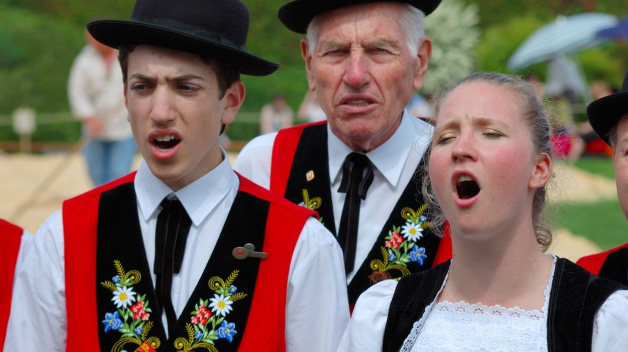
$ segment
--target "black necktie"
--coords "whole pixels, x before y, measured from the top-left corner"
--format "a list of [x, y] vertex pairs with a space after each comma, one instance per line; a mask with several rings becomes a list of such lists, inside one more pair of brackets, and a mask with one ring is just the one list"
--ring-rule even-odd
[[179, 273], [181, 268], [187, 238], [191, 225], [191, 220], [181, 203], [172, 193], [161, 202], [162, 209], [157, 220], [155, 241], [156, 245], [154, 267], [154, 272], [156, 275], [156, 293], [159, 307], [166, 312], [169, 334], [173, 330], [177, 319], [171, 298], [171, 294], [173, 278], [173, 273]]
[[353, 152], [347, 156], [343, 165], [343, 174], [341, 183], [338, 192], [347, 193], [345, 200], [338, 232], [338, 240], [344, 254], [344, 261], [346, 274], [353, 272], [357, 241], [360, 207], [361, 199], [365, 200], [368, 189], [373, 182], [374, 176], [372, 164], [366, 155]]

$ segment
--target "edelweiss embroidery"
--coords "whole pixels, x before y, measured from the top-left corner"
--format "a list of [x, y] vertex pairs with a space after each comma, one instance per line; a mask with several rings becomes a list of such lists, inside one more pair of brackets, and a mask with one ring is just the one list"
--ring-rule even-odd
[[423, 236], [423, 230], [431, 226], [431, 224], [423, 214], [429, 205], [424, 204], [416, 211], [408, 207], [403, 208], [401, 212], [402, 217], [407, 222], [402, 226], [393, 226], [385, 238], [385, 247], [381, 247], [381, 251], [383, 260], [375, 259], [371, 261], [370, 267], [375, 271], [368, 277], [373, 284], [393, 277], [389, 270], [395, 270], [402, 272], [400, 278], [411, 274], [407, 267], [407, 263], [416, 261], [419, 265], [423, 265], [424, 261], [427, 257], [424, 247], [420, 247], [417, 243]]
[[126, 344], [132, 343], [140, 346], [135, 350], [144, 351], [155, 352], [162, 342], [156, 337], [148, 337], [149, 332], [153, 326], [153, 322], [149, 320], [150, 316], [152, 312], [146, 299], [146, 295], [140, 295], [133, 291], [133, 285], [137, 284], [141, 279], [141, 274], [136, 270], [125, 272], [120, 260], [113, 260], [118, 275], [113, 277], [111, 281], [100, 282], [102, 286], [112, 291], [113, 296], [112, 300], [117, 309], [110, 313], [105, 313], [105, 318], [102, 322], [106, 333], [112, 330], [122, 333], [121, 339], [112, 347], [112, 352], [118, 352], [122, 351]]
[[[303, 202], [299, 203], [298, 205], [305, 207], [311, 210], [315, 210], [319, 208], [321, 206], [322, 202], [321, 198], [319, 197], [315, 197], [310, 199], [309, 193], [307, 189], [303, 189]], [[319, 221], [323, 224], [323, 218], [321, 217]]]
[[213, 298], [206, 300], [200, 299], [193, 312], [191, 312], [191, 324], [186, 322], [187, 339], [182, 337], [177, 338], [174, 343], [175, 348], [179, 351], [189, 351], [202, 348], [212, 352], [218, 352], [218, 350], [214, 345], [214, 341], [220, 339], [225, 339], [231, 343], [234, 337], [237, 333], [235, 323], [231, 323], [226, 320], [226, 316], [233, 310], [233, 303], [246, 297], [247, 293], [237, 292], [237, 287], [232, 284], [239, 274], [239, 270], [234, 270], [228, 277], [226, 281], [216, 276], [212, 277], [208, 282], [209, 288], [216, 292]]

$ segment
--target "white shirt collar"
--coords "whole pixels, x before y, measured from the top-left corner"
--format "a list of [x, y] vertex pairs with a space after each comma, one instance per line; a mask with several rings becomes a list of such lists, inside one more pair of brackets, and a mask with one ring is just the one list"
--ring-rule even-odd
[[[228, 193], [230, 189], [239, 187], [239, 179], [232, 169], [226, 153], [222, 152], [224, 159], [217, 167], [187, 186], [174, 193], [183, 205], [195, 226], [199, 225]], [[160, 207], [161, 201], [169, 194], [174, 192], [164, 183], [153, 175], [146, 163], [142, 162], [137, 172], [134, 185], [139, 207], [145, 220], [147, 220], [154, 215]]]
[[[401, 174], [410, 150], [413, 146], [418, 136], [414, 133], [416, 129], [413, 126], [411, 119], [417, 119], [405, 110], [404, 111], [400, 124], [394, 134], [383, 144], [366, 154], [377, 169], [391, 185], [396, 186], [399, 181]], [[330, 181], [333, 185], [337, 179], [345, 159], [353, 150], [338, 138], [331, 130], [327, 123], [328, 143], [328, 149]]]

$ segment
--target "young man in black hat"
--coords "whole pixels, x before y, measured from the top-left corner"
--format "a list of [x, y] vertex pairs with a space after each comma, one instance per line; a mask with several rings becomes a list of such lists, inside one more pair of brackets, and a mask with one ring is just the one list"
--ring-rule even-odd
[[325, 226], [336, 235], [343, 249], [350, 304], [355, 303], [359, 295], [373, 284], [384, 279], [397, 278], [428, 268], [451, 257], [450, 239], [441, 240], [432, 232], [427, 206], [420, 195], [420, 179], [414, 177], [415, 171], [423, 166], [423, 154], [431, 138], [432, 126], [404, 110], [415, 90], [421, 89], [431, 54], [431, 40], [423, 35], [423, 18], [439, 5], [440, 0], [401, 0], [397, 1], [359, 0], [297, 0], [284, 5], [279, 12], [279, 18], [290, 30], [307, 35], [300, 43], [310, 89], [314, 92], [327, 116], [327, 122], [299, 126], [256, 138], [239, 155], [234, 168], [254, 181], [297, 203], [318, 211]]
[[224, 125], [232, 122], [246, 94], [238, 73], [263, 76], [272, 73], [278, 66], [248, 54], [244, 47], [248, 26], [248, 10], [239, 0], [205, 1], [138, 0], [130, 21], [99, 20], [88, 24], [88, 30], [100, 42], [119, 49], [129, 121], [145, 161], [135, 173], [65, 202], [62, 211], [51, 216], [41, 227], [17, 279], [6, 347], [6, 351], [82, 351], [89, 350], [112, 351], [334, 351], [348, 321], [348, 310], [340, 247], [328, 231], [313, 217], [314, 212], [295, 205], [235, 174], [217, 140]]
[[[601, 98], [591, 103], [587, 108], [587, 113], [590, 123], [597, 135], [613, 148], [613, 158], [618, 196], [624, 215], [628, 220], [628, 70], [619, 93]], [[581, 258], [577, 263], [592, 273], [601, 277], [611, 279], [628, 286], [628, 243], [604, 252]]]

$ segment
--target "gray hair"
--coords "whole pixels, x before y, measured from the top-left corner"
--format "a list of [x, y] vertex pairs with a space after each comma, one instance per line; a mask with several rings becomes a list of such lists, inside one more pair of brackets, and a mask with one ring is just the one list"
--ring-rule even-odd
[[[405, 7], [403, 13], [397, 21], [399, 22], [406, 36], [409, 51], [413, 57], [417, 56], [419, 45], [425, 36], [424, 26], [425, 14], [417, 8], [408, 4], [401, 4]], [[306, 33], [306, 39], [309, 44], [309, 53], [312, 54], [315, 50], [319, 32], [321, 19], [321, 15], [317, 15], [309, 24]]]
[[[533, 85], [518, 76], [510, 76], [498, 73], [473, 73], [455, 83], [436, 97], [435, 102], [434, 116], [437, 116], [444, 101], [453, 90], [464, 84], [474, 82], [484, 82], [508, 89], [518, 98], [522, 119], [527, 125], [533, 152], [537, 154], [546, 154], [552, 158], [550, 135], [551, 137], [551, 127], [541, 97], [537, 94]], [[532, 217], [533, 225], [537, 242], [545, 252], [551, 244], [553, 236], [544, 216], [544, 211], [547, 201], [547, 184], [535, 191], [533, 200]], [[429, 205], [431, 221], [435, 229], [442, 229], [446, 219], [436, 199], [431, 183], [429, 172], [429, 167], [426, 163], [423, 173], [422, 191], [424, 198]], [[431, 143], [426, 152], [426, 158], [429, 164], [429, 157], [431, 153]]]
[[615, 153], [615, 150], [617, 146], [618, 140], [618, 127], [621, 122], [628, 119], [628, 113], [626, 113], [617, 121], [609, 131], [606, 136], [608, 138], [610, 146], [613, 148], [613, 153]]

